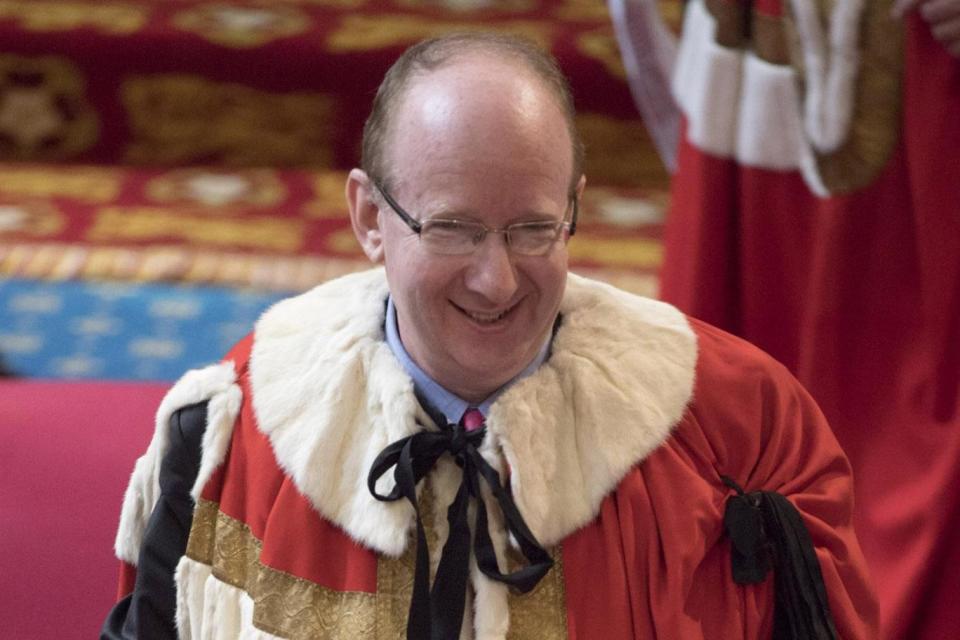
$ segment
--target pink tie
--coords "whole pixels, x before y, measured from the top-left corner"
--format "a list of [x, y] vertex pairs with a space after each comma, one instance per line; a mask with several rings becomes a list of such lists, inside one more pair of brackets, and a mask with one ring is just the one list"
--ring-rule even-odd
[[462, 418], [462, 422], [465, 429], [468, 432], [476, 430], [480, 428], [484, 425], [484, 416], [477, 408], [469, 408], [464, 414]]

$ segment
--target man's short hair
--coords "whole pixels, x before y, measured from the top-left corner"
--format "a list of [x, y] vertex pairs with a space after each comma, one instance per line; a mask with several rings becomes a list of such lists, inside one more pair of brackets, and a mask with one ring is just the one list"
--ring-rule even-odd
[[379, 87], [363, 131], [361, 167], [370, 177], [388, 184], [390, 177], [384, 159], [384, 148], [390, 129], [393, 114], [414, 79], [451, 63], [471, 53], [482, 53], [519, 62], [535, 75], [554, 96], [565, 118], [572, 144], [572, 162], [571, 191], [575, 187], [582, 172], [584, 149], [575, 125], [575, 112], [571, 90], [567, 79], [552, 56], [527, 39], [518, 36], [483, 32], [459, 32], [422, 41], [406, 50], [390, 68]]

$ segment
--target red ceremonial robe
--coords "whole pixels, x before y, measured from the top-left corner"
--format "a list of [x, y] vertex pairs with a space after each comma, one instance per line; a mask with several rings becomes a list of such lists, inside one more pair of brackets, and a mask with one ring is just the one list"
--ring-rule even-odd
[[[851, 522], [852, 500], [849, 465], [815, 404], [786, 370], [757, 349], [721, 331], [688, 319], [668, 306], [571, 275], [549, 359], [536, 373], [513, 386], [492, 406], [481, 453], [509, 482], [515, 501], [535, 536], [550, 549], [557, 563], [531, 594], [515, 595], [472, 568], [464, 638], [716, 638], [770, 638], [773, 611], [772, 580], [744, 587], [732, 581], [730, 544], [723, 531], [724, 508], [732, 493], [719, 478], [728, 475], [748, 490], [780, 491], [798, 508], [813, 540], [837, 629], [845, 640], [876, 636], [876, 607]], [[188, 548], [177, 569], [177, 615], [180, 632], [192, 637], [402, 638], [413, 584], [410, 505], [374, 502], [365, 487], [369, 463], [386, 444], [430, 422], [413, 397], [412, 384], [382, 340], [385, 280], [380, 269], [333, 281], [274, 307], [223, 364], [200, 372], [172, 392], [186, 403], [207, 392], [211, 407], [199, 477], [194, 487], [197, 503]], [[423, 484], [420, 495], [434, 569], [445, 534], [445, 511], [458, 482], [458, 467], [442, 458]], [[137, 556], [137, 525], [146, 511], [140, 499], [163, 443], [154, 442], [134, 475], [118, 537], [118, 554], [129, 563]], [[516, 557], [497, 516], [490, 523], [501, 564], [509, 567]]]
[[[661, 297], [690, 314], [747, 338], [787, 365], [818, 401], [851, 460], [857, 476], [858, 532], [880, 589], [883, 638], [917, 640], [952, 637], [960, 626], [960, 580], [953, 569], [960, 560], [955, 532], [960, 528], [960, 187], [960, 63], [931, 38], [929, 27], [913, 14], [902, 29], [888, 14], [890, 3], [837, 1], [828, 24], [803, 26], [804, 11], [818, 2], [754, 2], [752, 19], [728, 20], [740, 5], [722, 0], [689, 4], [674, 90], [687, 118], [667, 226]], [[810, 69], [817, 66], [851, 80], [825, 83], [828, 107], [848, 105], [846, 138], [832, 150], [818, 149], [818, 127], [807, 113], [819, 106]], [[785, 6], [797, 28], [804, 71], [790, 65], [782, 23]], [[844, 120], [843, 112], [817, 120], [825, 129]], [[753, 23], [752, 35], [738, 32], [738, 26]]]

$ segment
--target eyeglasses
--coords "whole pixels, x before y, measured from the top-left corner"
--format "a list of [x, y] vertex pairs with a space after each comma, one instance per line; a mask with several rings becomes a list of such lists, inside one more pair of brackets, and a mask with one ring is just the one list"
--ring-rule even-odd
[[503, 233], [510, 251], [527, 256], [542, 256], [547, 254], [565, 231], [571, 236], [575, 234], [578, 210], [577, 198], [572, 194], [570, 200], [573, 211], [570, 221], [537, 221], [514, 223], [500, 229], [491, 228], [479, 222], [444, 218], [432, 218], [420, 223], [405, 211], [376, 180], [374, 184], [388, 204], [411, 230], [418, 235], [423, 246], [430, 252], [441, 255], [467, 255], [473, 253], [489, 233]]

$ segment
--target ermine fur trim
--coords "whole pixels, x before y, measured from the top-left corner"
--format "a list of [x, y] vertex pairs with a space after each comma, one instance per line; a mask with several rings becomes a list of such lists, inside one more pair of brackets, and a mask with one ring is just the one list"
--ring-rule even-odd
[[198, 496], [201, 479], [211, 473], [213, 468], [222, 460], [240, 404], [241, 392], [236, 383], [233, 362], [224, 362], [201, 369], [190, 371], [177, 381], [163, 399], [156, 414], [154, 434], [146, 452], [137, 461], [124, 497], [119, 527], [115, 542], [115, 552], [119, 559], [136, 566], [145, 528], [160, 493], [159, 481], [160, 465], [168, 447], [168, 431], [170, 418], [178, 409], [209, 400], [206, 428], [203, 440], [203, 462], [193, 494]]

